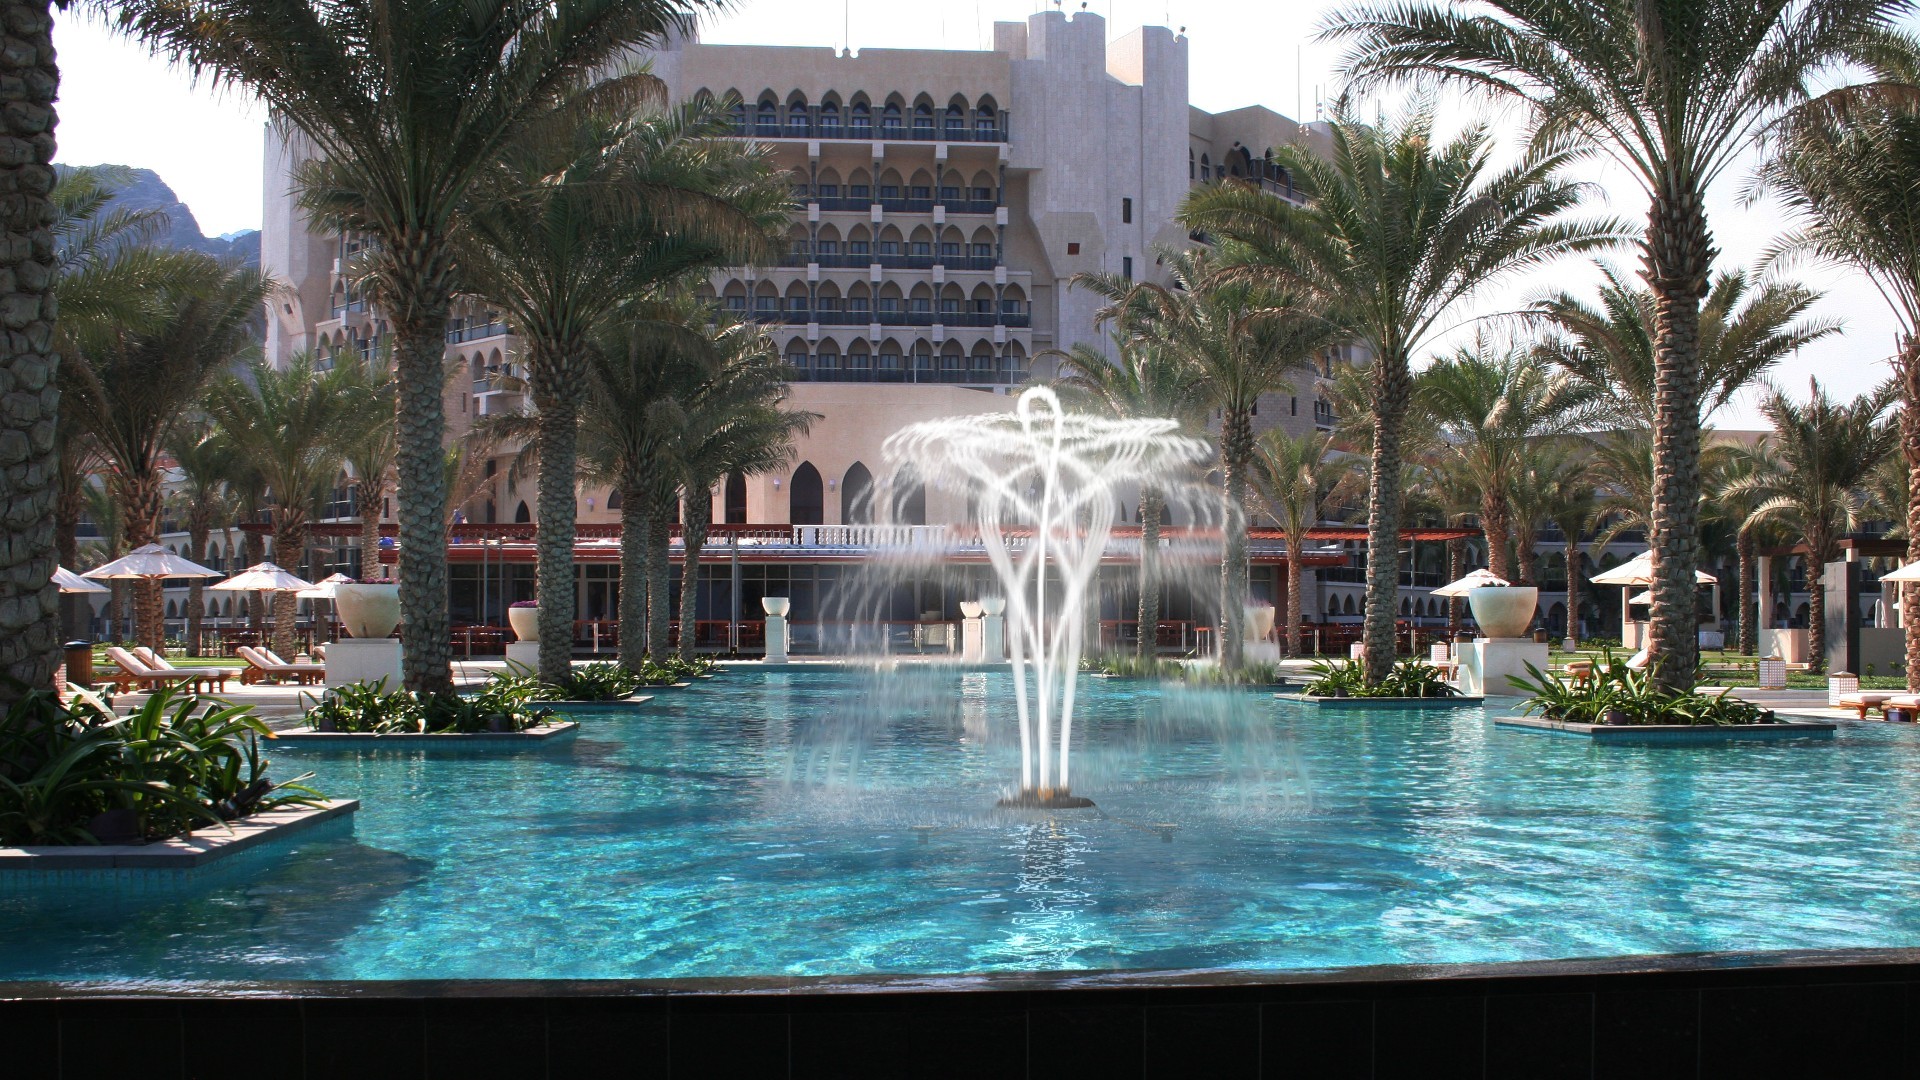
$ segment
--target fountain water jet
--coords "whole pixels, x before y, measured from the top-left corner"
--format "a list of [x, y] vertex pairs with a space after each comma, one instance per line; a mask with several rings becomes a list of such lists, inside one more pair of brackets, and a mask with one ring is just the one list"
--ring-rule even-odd
[[[971, 493], [982, 548], [1005, 593], [1021, 750], [1020, 791], [1001, 805], [1040, 808], [1089, 807], [1092, 801], [1071, 794], [1070, 758], [1075, 687], [1082, 650], [1088, 587], [1097, 574], [1119, 504], [1116, 488], [1144, 480], [1163, 482], [1209, 457], [1212, 448], [1204, 440], [1180, 434], [1178, 421], [1167, 419], [1116, 419], [1066, 412], [1052, 389], [1036, 387], [1023, 392], [1013, 413], [929, 421], [909, 426], [888, 439], [883, 449], [895, 471], [908, 466], [931, 483]], [[1031, 535], [1008, 536], [1008, 521], [1031, 527]], [[1058, 591], [1050, 597], [1049, 569], [1058, 575]], [[1049, 602], [1057, 605], [1057, 616], [1048, 620]]]

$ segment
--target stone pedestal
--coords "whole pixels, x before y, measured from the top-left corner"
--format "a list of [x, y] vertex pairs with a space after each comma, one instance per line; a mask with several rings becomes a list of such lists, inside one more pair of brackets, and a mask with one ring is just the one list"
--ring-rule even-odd
[[514, 641], [506, 644], [505, 651], [509, 672], [523, 668], [529, 671], [538, 671], [540, 646], [538, 641]]
[[789, 659], [789, 631], [787, 618], [783, 615], [768, 614], [765, 621], [765, 661], [771, 663], [786, 663]]
[[400, 689], [403, 684], [401, 640], [395, 638], [343, 638], [328, 645], [324, 683], [330, 688], [360, 683], [371, 685], [385, 677], [388, 690]]
[[1003, 615], [986, 615], [981, 620], [981, 661], [991, 663], [1004, 662], [1007, 658], [1004, 624], [1005, 620]]
[[1509, 681], [1509, 676], [1530, 677], [1527, 668], [1529, 663], [1544, 672], [1549, 665], [1549, 645], [1528, 639], [1510, 638], [1493, 639], [1479, 638], [1458, 648], [1460, 690], [1469, 695], [1515, 695], [1520, 693]]
[[962, 659], [969, 662], [979, 662], [985, 657], [984, 642], [984, 617], [963, 618], [962, 625]]

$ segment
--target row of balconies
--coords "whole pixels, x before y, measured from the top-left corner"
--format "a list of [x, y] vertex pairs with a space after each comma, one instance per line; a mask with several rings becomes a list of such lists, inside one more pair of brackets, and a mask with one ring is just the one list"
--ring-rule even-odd
[[1003, 143], [1009, 141], [1010, 119], [1004, 112], [997, 120], [980, 117], [970, 127], [963, 117], [947, 115], [938, 124], [932, 116], [921, 115], [910, 118], [883, 115], [877, 122], [870, 116], [855, 114], [842, 123], [837, 116], [790, 112], [783, 122], [768, 110], [750, 116], [744, 109], [733, 114], [732, 132], [735, 136], [765, 139], [814, 139], [827, 140]]
[[[874, 268], [891, 269], [926, 270], [942, 267], [948, 270], [977, 271], [992, 271], [1000, 265], [1000, 259], [992, 254], [972, 254], [917, 252], [909, 254], [827, 253], [789, 251], [775, 259], [775, 265], [784, 268], [806, 268], [810, 267], [870, 270]], [[927, 245], [910, 245], [921, 248]]]
[[[1031, 326], [1031, 313], [1024, 311], [1012, 312], [944, 311], [813, 311], [791, 308], [783, 310], [761, 308], [751, 312], [750, 317], [763, 323], [791, 325], [815, 324], [825, 326], [895, 326], [928, 327], [938, 326], [1027, 328]], [[749, 317], [746, 308], [729, 308], [737, 317]]]
[[1029, 374], [1024, 368], [931, 368], [923, 369], [837, 368], [825, 369], [795, 369], [788, 379], [793, 382], [996, 385], [1016, 385], [1027, 381]]
[[513, 334], [512, 329], [500, 319], [496, 318], [483, 323], [470, 323], [457, 319], [451, 321], [446, 332], [446, 341], [450, 344], [456, 344]]
[[888, 189], [884, 187], [880, 196], [860, 194], [838, 197], [818, 196], [796, 191], [796, 199], [823, 212], [854, 212], [868, 215], [877, 206], [882, 212], [909, 213], [932, 213], [937, 207], [949, 213], [987, 215], [995, 215], [1002, 205], [996, 198], [985, 199], [926, 195], [890, 196], [883, 193]]

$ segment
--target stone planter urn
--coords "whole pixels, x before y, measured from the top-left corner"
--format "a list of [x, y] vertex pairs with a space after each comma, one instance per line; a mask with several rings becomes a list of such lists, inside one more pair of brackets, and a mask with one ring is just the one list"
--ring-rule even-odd
[[961, 601], [959, 605], [963, 618], [970, 620], [980, 618], [983, 611], [982, 603], [977, 601]]
[[338, 616], [345, 631], [353, 638], [385, 638], [391, 635], [402, 618], [398, 583], [355, 584], [341, 583], [335, 586], [334, 599]]
[[762, 604], [764, 612], [769, 615], [783, 617], [787, 616], [790, 611], [791, 601], [789, 597], [763, 597]]
[[518, 640], [522, 642], [537, 642], [539, 638], [539, 607], [509, 607], [507, 614], [509, 623]]
[[1537, 604], [1538, 588], [1529, 586], [1494, 586], [1472, 589], [1467, 596], [1472, 613], [1484, 636], [1491, 639], [1515, 639], [1524, 638], [1533, 620]]

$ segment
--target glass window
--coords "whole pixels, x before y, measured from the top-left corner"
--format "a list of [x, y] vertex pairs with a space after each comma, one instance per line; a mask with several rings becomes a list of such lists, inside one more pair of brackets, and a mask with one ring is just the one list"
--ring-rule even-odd
[[942, 256], [952, 256], [957, 257], [961, 251], [961, 245], [956, 242], [942, 242], [939, 246], [939, 251]]
[[877, 300], [877, 310], [883, 313], [896, 313], [900, 310], [899, 301], [897, 298], [884, 297]]
[[912, 242], [909, 246], [909, 255], [914, 256], [930, 256], [931, 252], [931, 246], [929, 242]]
[[848, 242], [848, 253], [854, 255], [866, 255], [870, 253], [870, 246], [868, 241], [859, 240]]
[[958, 299], [944, 298], [940, 302], [940, 311], [943, 313], [958, 313], [960, 309], [960, 302]]
[[960, 192], [960, 188], [956, 186], [942, 186], [940, 189], [940, 198], [943, 200], [957, 200], [961, 197]]
[[870, 185], [849, 185], [848, 190], [848, 197], [856, 199], [862, 199], [871, 198], [870, 189]]
[[920, 314], [930, 313], [931, 309], [931, 303], [929, 299], [925, 298], [914, 298], [909, 301], [909, 311], [913, 313]]
[[993, 254], [993, 245], [989, 243], [978, 243], [971, 245], [968, 253], [974, 258], [992, 258]]
[[932, 199], [932, 190], [930, 186], [922, 185], [912, 185], [909, 190], [909, 198], [920, 200]]
[[900, 196], [900, 187], [897, 185], [881, 185], [879, 189], [879, 197], [884, 200], [893, 199], [898, 199]]
[[900, 246], [898, 241], [884, 240], [879, 242], [878, 247], [878, 254], [885, 256], [892, 255], [898, 255], [900, 252]]
[[835, 184], [823, 184], [818, 186], [818, 194], [824, 198], [835, 198], [839, 197], [840, 191], [839, 185]]
[[981, 202], [989, 202], [994, 201], [993, 187], [975, 187], [971, 189], [971, 200]]

